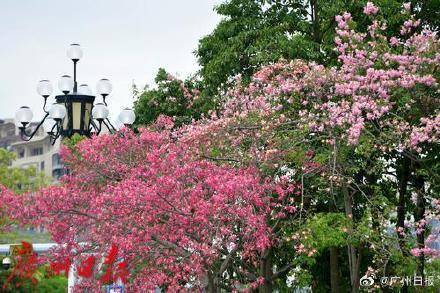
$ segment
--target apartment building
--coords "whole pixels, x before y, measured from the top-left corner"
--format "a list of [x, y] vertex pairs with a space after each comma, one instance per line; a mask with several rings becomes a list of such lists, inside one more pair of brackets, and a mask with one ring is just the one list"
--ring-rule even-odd
[[[64, 174], [64, 169], [59, 156], [60, 142], [58, 139], [53, 146], [51, 143], [50, 138], [41, 127], [31, 141], [22, 141], [19, 135], [19, 132], [12, 119], [6, 119], [4, 120], [0, 120], [0, 147], [7, 149], [16, 154], [16, 158], [12, 163], [12, 167], [26, 168], [33, 166], [36, 170], [45, 174], [46, 176], [51, 177], [56, 180]], [[36, 124], [31, 124], [31, 126], [36, 127]]]
[[0, 119], [0, 148], [8, 149], [8, 148], [11, 144], [20, 140], [20, 138], [16, 131], [16, 127], [13, 120], [11, 119], [6, 119], [4, 120]]

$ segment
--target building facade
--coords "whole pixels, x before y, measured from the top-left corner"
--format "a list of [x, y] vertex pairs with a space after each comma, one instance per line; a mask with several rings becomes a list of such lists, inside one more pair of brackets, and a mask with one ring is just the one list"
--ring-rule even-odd
[[[25, 168], [33, 166], [38, 172], [42, 172], [48, 177], [57, 180], [64, 174], [64, 169], [60, 159], [59, 151], [60, 149], [60, 142], [58, 139], [52, 146], [50, 138], [41, 127], [31, 141], [22, 141], [19, 135], [19, 131], [11, 119], [6, 119], [4, 120], [0, 120], [0, 147], [4, 148], [15, 153], [16, 158], [12, 163], [12, 167]], [[32, 126], [37, 127], [34, 123]]]
[[4, 120], [0, 119], [0, 148], [8, 149], [8, 148], [11, 144], [20, 140], [20, 138], [18, 134], [17, 135], [16, 127], [12, 119], [6, 119]]

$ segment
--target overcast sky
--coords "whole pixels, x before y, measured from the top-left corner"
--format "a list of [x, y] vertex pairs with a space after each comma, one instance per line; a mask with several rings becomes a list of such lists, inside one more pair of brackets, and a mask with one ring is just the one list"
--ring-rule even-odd
[[197, 47], [198, 39], [211, 32], [219, 20], [212, 8], [223, 1], [217, 0], [69, 0], [0, 0], [0, 118], [12, 118], [17, 108], [23, 105], [29, 105], [34, 113], [34, 120], [42, 119], [42, 99], [36, 92], [36, 85], [40, 79], [50, 79], [56, 94], [59, 94], [57, 83], [60, 76], [64, 74], [73, 75], [71, 61], [65, 56], [69, 43], [80, 43], [84, 52], [84, 56], [78, 65], [78, 83], [88, 83], [95, 92], [96, 82], [102, 78], [109, 78], [113, 85], [113, 92], [108, 100], [112, 121], [119, 113], [121, 108], [132, 105], [131, 86], [133, 79], [137, 85], [152, 84], [158, 68], [163, 66], [169, 71], [184, 77], [198, 69], [193, 52]]

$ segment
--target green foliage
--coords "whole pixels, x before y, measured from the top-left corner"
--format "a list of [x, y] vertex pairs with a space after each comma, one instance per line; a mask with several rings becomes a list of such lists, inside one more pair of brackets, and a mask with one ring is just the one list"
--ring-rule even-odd
[[36, 291], [41, 293], [46, 292], [62, 293], [66, 292], [67, 286], [67, 278], [62, 276], [56, 276], [51, 278], [43, 279], [39, 282], [36, 288]]
[[349, 222], [345, 215], [341, 213], [319, 213], [307, 221], [305, 228], [306, 233], [303, 234], [307, 237], [303, 243], [307, 246], [316, 249], [318, 252], [330, 247], [340, 247], [347, 244], [347, 231], [349, 224]]
[[[217, 108], [216, 99], [219, 93], [227, 89], [233, 83], [233, 77], [240, 75], [245, 84], [261, 65], [272, 63], [284, 59], [290, 60], [297, 59], [316, 61], [322, 64], [336, 65], [337, 56], [334, 50], [335, 23], [334, 16], [349, 11], [356, 20], [358, 29], [365, 31], [370, 22], [368, 17], [362, 13], [367, 0], [358, 1], [346, 0], [325, 1], [321, 0], [310, 1], [300, 0], [228, 0], [214, 9], [223, 18], [212, 33], [202, 38], [195, 53], [201, 68], [199, 74], [200, 80], [192, 78], [180, 80], [170, 76], [165, 69], [160, 68], [155, 79], [156, 88], [147, 88], [139, 95], [134, 107], [136, 115], [135, 126], [152, 124], [160, 114], [174, 117], [176, 126], [187, 123]], [[398, 34], [403, 17], [400, 13], [403, 0], [379, 0], [374, 2], [380, 9], [380, 14], [387, 19], [390, 34]], [[422, 17], [426, 25], [438, 30], [439, 22], [440, 1], [412, 1], [416, 17]], [[184, 88], [193, 95], [192, 99], [185, 95]], [[194, 96], [193, 91], [198, 92]]]
[[87, 138], [86, 137], [75, 133], [72, 137], [68, 138], [64, 138], [63, 141], [63, 145], [69, 149], [72, 150], [74, 150], [76, 145], [83, 140]]
[[[211, 34], [201, 39], [196, 53], [201, 68], [200, 72], [204, 83], [204, 90], [210, 95], [216, 95], [219, 91], [228, 87], [231, 77], [240, 74], [247, 80], [262, 65], [278, 61], [280, 59], [300, 59], [317, 61], [323, 64], [336, 64], [336, 55], [333, 50], [334, 42], [335, 15], [348, 11], [352, 14], [357, 21], [358, 29], [365, 30], [369, 22], [368, 17], [362, 13], [363, 8], [367, 1], [336, 0], [330, 1], [317, 0], [313, 1], [297, 0], [229, 0], [215, 8], [216, 12], [223, 17], [221, 21]], [[380, 13], [387, 19], [390, 33], [396, 34], [402, 21], [401, 10], [402, 3], [408, 1], [396, 0], [379, 0], [374, 2], [380, 9]], [[435, 29], [439, 29], [439, 21], [440, 1], [412, 1], [415, 15], [422, 18], [425, 24]]]
[[34, 275], [35, 279], [38, 281], [35, 285], [29, 280], [25, 279], [13, 278], [9, 284], [4, 289], [3, 287], [6, 282], [6, 280], [11, 273], [12, 272], [12, 268], [8, 270], [0, 270], [0, 284], [1, 292], [10, 293], [14, 292], [21, 293], [26, 293], [30, 292], [41, 293], [53, 292], [54, 293], [63, 293], [67, 291], [67, 278], [62, 275], [58, 276], [54, 276], [49, 273], [47, 266], [41, 266]]
[[[32, 232], [13, 229], [9, 232], [2, 232], [0, 235], [0, 244], [20, 243], [22, 241], [40, 243], [45, 243], [51, 240], [49, 233], [38, 233]], [[7, 222], [7, 218], [3, 221]]]
[[172, 76], [162, 68], [160, 68], [155, 79], [156, 87], [151, 89], [147, 89], [141, 94], [138, 97], [134, 104], [134, 108], [136, 115], [135, 125], [148, 125], [154, 122], [160, 114], [173, 117], [175, 124], [178, 125], [191, 122], [192, 119], [199, 119], [202, 114], [205, 114], [214, 107], [213, 101], [209, 98], [200, 96], [200, 89], [201, 85], [198, 81], [191, 78], [183, 81]]
[[17, 193], [25, 192], [31, 190], [35, 190], [39, 188], [47, 183], [47, 179], [45, 179], [43, 174], [37, 173], [36, 169], [32, 167], [27, 168], [23, 169], [21, 168], [11, 167], [11, 163], [15, 158], [15, 154], [4, 149], [0, 147], [0, 184]]
[[64, 144], [62, 145], [71, 151], [73, 155], [77, 156], [78, 158], [82, 156], [78, 153], [78, 148], [77, 150], [76, 145], [85, 139], [86, 139], [86, 137], [76, 133], [71, 137], [69, 138], [64, 138], [62, 143]]

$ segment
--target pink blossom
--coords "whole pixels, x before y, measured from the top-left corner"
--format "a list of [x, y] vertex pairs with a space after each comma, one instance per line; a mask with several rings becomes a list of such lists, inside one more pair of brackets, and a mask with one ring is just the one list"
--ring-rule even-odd
[[373, 15], [377, 14], [377, 13], [379, 10], [377, 6], [376, 6], [371, 2], [367, 2], [366, 6], [364, 8], [363, 12], [367, 15]]
[[[146, 291], [165, 285], [178, 289], [190, 281], [198, 280], [197, 284], [201, 284], [207, 272], [216, 261], [222, 258], [224, 247], [232, 244], [240, 247], [240, 254], [243, 259], [254, 258], [271, 245], [271, 233], [267, 223], [271, 211], [269, 194], [275, 189], [275, 185], [263, 179], [257, 169], [219, 166], [204, 160], [193, 160], [184, 145], [174, 142], [167, 127], [158, 133], [143, 129], [138, 136], [126, 129], [114, 135], [104, 135], [80, 142], [75, 149], [75, 153], [64, 151], [64, 161], [69, 166], [70, 174], [64, 177], [59, 185], [46, 188], [39, 191], [17, 197], [2, 189], [1, 198], [7, 202], [10, 217], [24, 224], [45, 225], [56, 243], [63, 244], [54, 253], [62, 259], [66, 257], [75, 258], [77, 254], [93, 252], [103, 254], [109, 249], [108, 243], [115, 243], [129, 270], [148, 262], [133, 278], [128, 286], [135, 291]], [[170, 119], [162, 116], [158, 124], [167, 125]], [[93, 243], [93, 247], [79, 245], [79, 241], [83, 243]], [[99, 287], [100, 280], [94, 285]]]
[[390, 43], [392, 46], [396, 46], [399, 42], [399, 40], [395, 37], [391, 37], [390, 39]]

